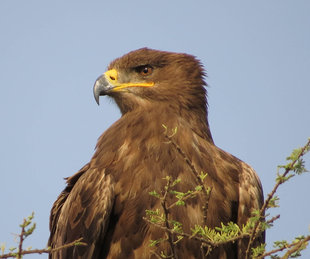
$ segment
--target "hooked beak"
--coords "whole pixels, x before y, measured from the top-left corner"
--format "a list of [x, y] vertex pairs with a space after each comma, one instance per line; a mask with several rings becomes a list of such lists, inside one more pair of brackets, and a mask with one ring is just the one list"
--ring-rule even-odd
[[104, 74], [99, 77], [98, 78], [95, 83], [93, 89], [94, 97], [98, 105], [99, 105], [99, 97], [103, 95], [106, 95], [109, 90], [110, 89], [112, 88], [110, 84], [107, 80], [105, 76], [105, 74]]
[[99, 96], [106, 95], [113, 89], [117, 88], [118, 84], [118, 74], [117, 70], [113, 69], [107, 71], [98, 78], [95, 83], [94, 86], [93, 90], [95, 99], [98, 105], [99, 105]]
[[150, 87], [154, 86], [154, 82], [119, 82], [118, 77], [118, 72], [116, 69], [112, 69], [107, 71], [97, 79], [94, 85], [93, 91], [94, 93], [94, 97], [98, 105], [99, 105], [99, 97], [103, 95], [111, 95], [112, 92], [127, 91], [125, 90], [131, 87]]

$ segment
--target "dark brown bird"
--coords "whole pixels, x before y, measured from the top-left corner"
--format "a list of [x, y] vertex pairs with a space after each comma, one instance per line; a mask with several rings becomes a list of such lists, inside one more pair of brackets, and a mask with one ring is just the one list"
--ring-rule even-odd
[[[69, 243], [82, 237], [88, 246], [76, 246], [60, 250], [52, 254], [50, 258], [157, 258], [155, 254], [163, 251], [168, 255], [173, 253], [175, 258], [202, 258], [200, 243], [192, 239], [184, 238], [171, 250], [168, 241], [160, 242], [156, 247], [149, 247], [150, 241], [166, 237], [165, 231], [144, 220], [147, 210], [163, 209], [160, 199], [148, 194], [155, 190], [160, 194], [164, 192], [167, 176], [182, 180], [173, 188], [182, 192], [195, 189], [198, 184], [192, 169], [208, 174], [204, 181], [204, 186], [211, 189], [206, 217], [204, 217], [204, 196], [199, 193], [194, 197], [187, 200], [184, 206], [175, 206], [169, 209], [168, 217], [182, 223], [183, 231], [188, 234], [195, 225], [205, 225], [215, 227], [232, 221], [242, 226], [251, 215], [251, 211], [262, 207], [263, 197], [261, 184], [255, 172], [250, 166], [214, 145], [208, 122], [208, 118], [204, 71], [200, 63], [195, 57], [185, 54], [166, 52], [143, 48], [129, 53], [113, 61], [106, 72], [98, 78], [94, 86], [94, 95], [98, 104], [100, 95], [107, 95], [113, 98], [121, 110], [122, 117], [117, 121], [99, 138], [93, 158], [78, 172], [67, 179], [67, 186], [55, 202], [51, 211], [49, 245], [53, 248]], [[214, 249], [208, 254], [207, 258], [243, 258], [245, 243], [237, 242]], [[167, 204], [171, 204], [176, 198], [171, 193], [167, 198]], [[263, 234], [260, 241], [264, 239]]]

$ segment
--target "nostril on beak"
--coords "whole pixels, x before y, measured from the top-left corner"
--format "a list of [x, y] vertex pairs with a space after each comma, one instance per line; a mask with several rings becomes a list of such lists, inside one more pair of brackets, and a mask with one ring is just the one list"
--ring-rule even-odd
[[108, 81], [113, 82], [113, 83], [117, 82], [118, 78], [118, 72], [114, 69], [113, 69], [106, 71], [104, 74], [104, 75]]

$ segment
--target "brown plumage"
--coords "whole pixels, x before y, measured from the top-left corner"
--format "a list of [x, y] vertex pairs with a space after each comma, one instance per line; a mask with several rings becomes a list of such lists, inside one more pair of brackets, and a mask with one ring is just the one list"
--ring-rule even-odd
[[[184, 192], [195, 189], [198, 184], [188, 163], [175, 146], [179, 147], [198, 172], [208, 173], [204, 186], [212, 188], [208, 207], [206, 224], [211, 228], [232, 221], [240, 225], [245, 224], [252, 211], [261, 207], [263, 200], [261, 184], [254, 170], [245, 163], [215, 146], [213, 142], [208, 123], [207, 103], [203, 69], [200, 63], [195, 57], [185, 54], [158, 51], [144, 48], [129, 53], [111, 63], [107, 72], [97, 79], [94, 88], [95, 99], [99, 102], [99, 95], [108, 95], [114, 99], [122, 112], [122, 117], [116, 122], [99, 138], [94, 155], [90, 162], [74, 175], [67, 179], [67, 186], [53, 205], [50, 220], [50, 236], [49, 243], [51, 247], [57, 247], [82, 237], [89, 246], [67, 248], [53, 254], [52, 258], [156, 258], [149, 245], [150, 241], [165, 237], [164, 231], [143, 220], [147, 209], [162, 209], [159, 199], [148, 194], [152, 191], [161, 192], [167, 182], [162, 178], [169, 176], [182, 181], [174, 188]], [[187, 200], [186, 205], [172, 208], [169, 212], [169, 216], [183, 224], [183, 230], [189, 234], [196, 224], [204, 225], [203, 208], [203, 198], [200, 194], [195, 197]], [[201, 258], [200, 246], [198, 242], [184, 238], [175, 248], [176, 258]], [[244, 258], [244, 243], [240, 242], [215, 249], [206, 258]], [[155, 250], [170, 252], [168, 242], [162, 242]], [[177, 128], [176, 132], [171, 138], [175, 145], [168, 141], [166, 135], [170, 134]], [[170, 195], [167, 200], [168, 204], [174, 197]]]

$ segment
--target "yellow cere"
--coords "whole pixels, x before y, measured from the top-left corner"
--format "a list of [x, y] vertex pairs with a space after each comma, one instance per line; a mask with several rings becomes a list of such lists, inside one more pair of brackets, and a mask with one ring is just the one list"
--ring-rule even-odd
[[114, 85], [117, 81], [118, 75], [118, 73], [116, 69], [113, 69], [109, 70], [104, 73], [105, 74], [105, 78], [109, 81], [108, 82]]

